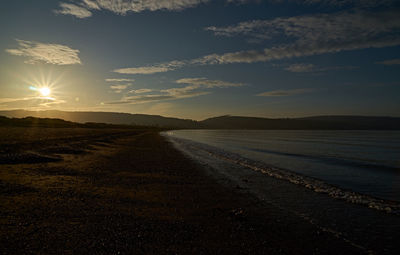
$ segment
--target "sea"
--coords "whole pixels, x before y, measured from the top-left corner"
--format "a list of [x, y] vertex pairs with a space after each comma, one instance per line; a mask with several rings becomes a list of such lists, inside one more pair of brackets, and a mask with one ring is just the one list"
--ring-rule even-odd
[[265, 209], [265, 216], [270, 218], [274, 215], [292, 218], [308, 222], [318, 229], [317, 233], [325, 233], [330, 234], [354, 246], [363, 254], [400, 254], [399, 234], [400, 226], [400, 131], [360, 131], [262, 130], [175, 130], [162, 133], [176, 148], [202, 166], [205, 172], [222, 185], [227, 185], [231, 190], [248, 195], [250, 204], [254, 203]]
[[[233, 164], [237, 164], [273, 177], [283, 179], [321, 192], [352, 199], [367, 199], [366, 203], [379, 199], [387, 201], [400, 202], [400, 131], [352, 131], [276, 130], [176, 130], [163, 133], [180, 149], [192, 155], [196, 151], [207, 152], [203, 155], [216, 159], [228, 161]], [[197, 153], [197, 160], [202, 160], [201, 155]]]

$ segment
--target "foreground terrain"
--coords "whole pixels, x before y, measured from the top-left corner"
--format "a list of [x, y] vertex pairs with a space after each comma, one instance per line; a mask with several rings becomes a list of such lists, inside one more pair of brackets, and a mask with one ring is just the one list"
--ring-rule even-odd
[[228, 187], [207, 175], [204, 167], [186, 158], [154, 130], [65, 128], [21, 128], [1, 128], [0, 149], [0, 254], [140, 254], [237, 253], [252, 254], [356, 254], [365, 252], [337, 238], [333, 234], [322, 232], [310, 223], [272, 206], [263, 204], [242, 190]]

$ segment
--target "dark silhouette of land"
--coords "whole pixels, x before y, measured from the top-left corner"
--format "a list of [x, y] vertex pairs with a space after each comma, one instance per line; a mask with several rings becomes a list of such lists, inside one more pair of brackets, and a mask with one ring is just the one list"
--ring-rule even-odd
[[168, 127], [175, 128], [199, 128], [198, 124], [196, 121], [174, 118], [170, 118], [154, 115], [136, 114], [105, 112], [77, 112], [55, 111], [52, 110], [48, 111], [34, 111], [16, 110], [14, 111], [0, 111], [0, 116], [19, 118], [29, 117], [46, 118], [56, 118], [79, 123], [85, 123], [89, 122], [96, 123], [104, 123], [120, 125], [150, 126]]
[[212, 118], [199, 122], [205, 127], [219, 129], [255, 129], [288, 130], [400, 130], [400, 118], [386, 117], [353, 116], [320, 116], [300, 118], [275, 119], [250, 117], [230, 116], [223, 116]]
[[294, 215], [290, 215], [271, 205], [264, 207], [253, 196], [221, 184], [209, 176], [203, 167], [185, 157], [153, 129], [145, 129], [110, 126], [93, 128], [74, 123], [57, 120], [29, 118], [25, 119], [1, 119], [0, 137], [0, 254], [206, 254], [279, 254], [283, 253], [298, 254], [311, 254], [317, 251], [335, 255], [338, 248], [342, 254], [359, 253], [358, 249], [330, 234], [320, 233], [317, 227]]
[[[206, 167], [186, 157], [159, 134], [160, 128], [117, 124], [79, 123], [58, 119], [27, 117], [23, 119], [0, 117], [0, 254], [7, 254], [318, 254], [358, 254], [371, 253], [394, 254], [400, 249], [391, 234], [395, 227], [381, 229], [383, 222], [391, 222], [393, 215], [386, 215], [382, 212], [373, 212], [375, 222], [381, 222], [375, 226], [364, 225], [376, 232], [376, 237], [359, 234], [350, 238], [367, 244], [359, 246], [344, 238], [344, 234], [324, 230], [312, 221], [272, 203], [262, 201], [241, 187]], [[324, 201], [329, 203], [329, 196], [322, 200], [315, 200], [300, 186], [295, 189], [290, 188], [292, 184], [278, 184], [274, 178], [274, 196], [284, 196], [286, 200], [295, 199], [305, 195], [314, 204]], [[343, 221], [359, 216], [348, 211]], [[359, 208], [355, 205], [355, 212], [365, 212], [369, 208]], [[236, 117], [221, 117], [232, 120]]]
[[211, 118], [201, 121], [166, 117], [155, 115], [136, 114], [105, 112], [77, 112], [55, 111], [35, 111], [15, 110], [13, 111], [0, 111], [0, 116], [19, 118], [29, 117], [29, 116], [41, 118], [57, 118], [69, 121], [81, 123], [91, 122], [96, 123], [105, 123], [119, 125], [133, 125], [183, 129], [278, 129], [287, 130], [315, 130], [319, 129], [324, 130], [400, 130], [400, 117], [350, 116], [319, 116], [300, 118], [278, 118], [274, 119], [270, 118], [245, 117], [237, 116], [223, 116]]
[[91, 128], [114, 129], [154, 129], [156, 127], [131, 125], [117, 124], [97, 123], [93, 122], [79, 123], [65, 120], [57, 118], [43, 118], [31, 117], [15, 118], [11, 118], [0, 116], [0, 126], [19, 127], [37, 127], [60, 128]]

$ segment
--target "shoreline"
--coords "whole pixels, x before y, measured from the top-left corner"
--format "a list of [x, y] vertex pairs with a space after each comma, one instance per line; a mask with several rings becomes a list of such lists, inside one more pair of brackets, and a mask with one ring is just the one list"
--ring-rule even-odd
[[221, 184], [227, 180], [213, 178], [205, 167], [185, 156], [155, 131], [117, 136], [111, 139], [99, 138], [104, 141], [84, 141], [80, 146], [86, 153], [60, 153], [62, 161], [25, 164], [0, 164], [0, 217], [0, 249], [3, 254], [37, 253], [46, 254], [57, 253], [68, 254], [126, 254], [133, 253], [144, 254], [231, 253], [260, 254], [338, 254], [363, 254], [367, 251], [320, 229], [306, 220], [272, 204], [265, 203], [247, 191]]
[[345, 201], [349, 203], [361, 205], [374, 210], [386, 212], [386, 213], [400, 216], [400, 201], [386, 199], [371, 195], [365, 194], [331, 184], [325, 181], [296, 172], [280, 168], [258, 161], [247, 158], [235, 153], [226, 151], [220, 148], [187, 139], [170, 136], [164, 132], [161, 134], [166, 137], [176, 148], [188, 156], [193, 158], [191, 151], [201, 151], [217, 160], [228, 162], [246, 168], [250, 169], [256, 172], [260, 172], [273, 178], [284, 180], [321, 194], [325, 194], [333, 198]]
[[263, 204], [262, 206], [279, 208], [291, 215], [295, 215], [315, 226], [322, 232], [327, 232], [371, 254], [395, 254], [400, 252], [400, 245], [394, 241], [393, 237], [398, 235], [398, 230], [400, 226], [400, 216], [380, 210], [339, 198], [323, 192], [317, 192], [298, 183], [271, 175], [248, 166], [249, 162], [245, 160], [246, 164], [221, 157], [202, 147], [197, 147], [190, 143], [181, 143], [175, 139], [171, 139], [175, 146], [187, 156], [194, 159], [207, 167], [209, 174], [229, 188], [244, 192], [256, 197]]

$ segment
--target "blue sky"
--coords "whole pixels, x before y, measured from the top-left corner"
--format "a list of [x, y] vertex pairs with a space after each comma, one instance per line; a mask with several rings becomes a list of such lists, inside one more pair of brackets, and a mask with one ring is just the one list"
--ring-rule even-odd
[[[194, 119], [201, 119], [224, 114], [269, 117], [291, 117], [332, 114], [400, 116], [400, 4], [394, 0], [267, 0], [263, 1], [229, 0], [90, 0], [58, 1], [50, 0], [32, 1], [12, 0], [4, 2], [0, 11], [0, 110], [19, 109], [41, 110], [52, 109], [82, 111], [108, 111], [155, 114]], [[41, 87], [50, 87], [50, 96], [39, 93]]]

